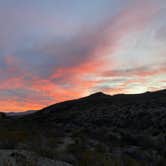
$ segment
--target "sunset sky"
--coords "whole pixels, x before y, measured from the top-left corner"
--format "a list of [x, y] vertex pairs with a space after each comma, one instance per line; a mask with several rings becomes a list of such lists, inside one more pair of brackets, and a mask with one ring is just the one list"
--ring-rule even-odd
[[0, 0], [0, 112], [22, 111], [38, 109], [57, 102], [82, 97], [100, 91], [110, 94], [127, 93], [141, 93], [147, 91], [153, 91], [166, 88], [166, 0], [23, 0]]

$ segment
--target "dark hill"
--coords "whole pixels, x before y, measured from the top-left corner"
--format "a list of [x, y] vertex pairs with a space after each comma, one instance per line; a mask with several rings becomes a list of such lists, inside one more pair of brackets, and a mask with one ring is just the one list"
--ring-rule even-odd
[[52, 105], [41, 110], [32, 115], [26, 117], [27, 120], [35, 119], [37, 121], [43, 122], [43, 124], [49, 125], [58, 123], [62, 123], [64, 128], [71, 125], [76, 127], [92, 125], [97, 126], [105, 126], [125, 128], [130, 129], [139, 130], [140, 132], [153, 126], [159, 132], [165, 127], [166, 123], [165, 119], [166, 117], [166, 90], [155, 92], [149, 92], [141, 94], [133, 95], [125, 95], [123, 94], [112, 96], [99, 92], [83, 98], [75, 100], [68, 101]]
[[73, 108], [77, 106], [80, 106], [80, 109], [83, 109], [89, 106], [101, 105], [106, 104], [109, 106], [112, 104], [113, 105], [133, 104], [137, 104], [144, 105], [150, 102], [153, 106], [156, 104], [156, 106], [161, 104], [165, 106], [166, 92], [166, 90], [160, 90], [162, 91], [152, 92], [148, 92], [141, 94], [120, 94], [112, 96], [105, 94], [101, 92], [96, 93], [89, 96], [74, 100], [68, 101], [63, 102], [52, 105], [42, 109], [41, 112], [37, 112], [37, 114], [43, 113], [44, 110], [45, 114], [47, 112], [57, 111], [70, 109], [71, 107]]
[[55, 160], [56, 159], [60, 160], [80, 166], [109, 166], [113, 165], [136, 166], [156, 166], [165, 165], [166, 161], [166, 90], [163, 90], [155, 92], [149, 92], [141, 94], [129, 95], [121, 94], [112, 96], [99, 92], [83, 98], [59, 103], [49, 106], [32, 114], [16, 118], [12, 117], [4, 118], [0, 121], [0, 129], [1, 133], [0, 138], [0, 145], [3, 145], [3, 148], [8, 148], [21, 149], [35, 152], [43, 155]]

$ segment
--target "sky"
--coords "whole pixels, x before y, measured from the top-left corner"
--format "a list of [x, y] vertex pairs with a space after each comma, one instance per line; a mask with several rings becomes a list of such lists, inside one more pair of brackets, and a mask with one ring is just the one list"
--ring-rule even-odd
[[154, 91], [166, 88], [166, 0], [95, 0], [91, 1], [87, 0], [30, 0], [26, 1], [16, 0], [0, 0], [0, 111], [9, 112], [15, 112], [39, 109], [51, 104], [84, 96], [100, 91], [111, 95], [115, 94], [124, 93], [128, 94], [141, 93], [148, 91]]

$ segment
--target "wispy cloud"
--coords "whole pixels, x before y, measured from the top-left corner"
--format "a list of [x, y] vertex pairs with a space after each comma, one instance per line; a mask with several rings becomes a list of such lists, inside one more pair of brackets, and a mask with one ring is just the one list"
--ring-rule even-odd
[[[102, 18], [99, 12], [94, 19], [87, 18], [87, 24], [84, 20], [84, 12], [80, 13], [80, 20], [73, 16], [73, 24], [65, 19], [66, 15], [58, 18], [59, 14], [50, 14], [47, 12], [33, 10], [29, 11], [29, 7], [24, 11], [22, 7], [17, 10], [8, 8], [8, 13], [1, 11], [0, 18], [2, 17], [2, 13], [6, 13], [8, 19], [2, 18], [2, 27], [0, 33], [0, 80], [1, 84], [0, 91], [0, 110], [7, 111], [19, 111], [29, 109], [38, 109], [46, 105], [65, 100], [80, 97], [96, 91], [104, 91], [111, 94], [122, 93], [135, 93], [147, 90], [154, 90], [165, 87], [165, 75], [166, 71], [165, 64], [165, 56], [166, 50], [163, 46], [163, 41], [164, 31], [157, 26], [159, 21], [158, 16], [162, 15], [161, 12], [161, 4], [154, 1], [139, 1], [135, 0], [127, 4], [123, 4], [119, 6], [120, 10], [113, 11], [107, 11]], [[148, 39], [149, 45], [146, 45], [146, 40], [139, 42], [140, 37], [144, 40], [144, 35], [147, 31], [151, 32]], [[95, 10], [104, 11], [106, 6], [103, 7]], [[18, 34], [19, 28], [22, 28]], [[134, 41], [136, 44], [131, 43]], [[20, 11], [22, 14], [20, 17]]]

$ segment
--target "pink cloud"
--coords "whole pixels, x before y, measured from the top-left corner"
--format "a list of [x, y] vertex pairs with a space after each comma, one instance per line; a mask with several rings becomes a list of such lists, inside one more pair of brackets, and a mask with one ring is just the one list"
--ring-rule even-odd
[[[43, 100], [41, 96], [50, 97], [48, 105], [49, 104], [80, 97], [90, 93], [90, 92], [95, 86], [104, 82], [103, 80], [99, 81], [94, 79], [88, 79], [92, 76], [112, 77], [117, 76], [136, 76], [140, 78], [137, 80], [131, 80], [125, 81], [120, 85], [118, 87], [103, 89], [105, 92], [114, 94], [126, 92], [126, 87], [132, 83], [146, 81], [140, 77], [154, 76], [166, 72], [165, 68], [159, 69], [136, 69], [128, 71], [114, 71], [112, 67], [116, 62], [113, 56], [121, 47], [120, 41], [131, 32], [135, 32], [143, 30], [151, 22], [158, 10], [158, 6], [147, 2], [139, 1], [138, 3], [134, 4], [123, 10], [112, 18], [108, 18], [98, 27], [94, 27], [87, 31], [83, 29], [80, 31], [81, 35], [72, 44], [72, 40], [69, 46], [65, 45], [64, 47], [54, 49], [54, 43], [49, 43], [43, 46], [43, 42], [39, 48], [39, 53], [43, 53], [53, 56], [57, 51], [65, 56], [62, 59], [63, 63], [66, 60], [62, 67], [60, 66], [50, 67], [51, 73], [44, 77], [38, 75], [32, 70], [28, 70], [23, 68], [20, 60], [16, 59], [15, 56], [7, 56], [5, 60], [7, 67], [4, 71], [0, 70], [0, 75], [10, 75], [2, 80], [0, 90], [17, 89], [21, 89], [34, 91], [35, 94], [40, 94], [35, 97], [25, 99], [23, 103], [19, 101], [17, 97], [13, 97], [13, 99], [6, 100], [1, 100], [0, 105], [1, 105], [0, 110], [20, 111], [25, 110], [38, 109], [45, 106], [47, 100]], [[73, 53], [78, 53], [74, 56], [72, 61], [76, 61], [75, 65], [66, 65], [70, 59], [66, 56]], [[73, 45], [81, 48], [75, 49]], [[51, 62], [46, 65], [49, 68]], [[105, 72], [104, 72], [106, 68], [109, 69]], [[85, 58], [81, 59], [83, 55]], [[81, 53], [85, 51], [85, 54]], [[109, 55], [109, 61], [107, 60]], [[53, 61], [56, 61], [56, 57]], [[82, 50], [83, 46], [84, 50]]]

